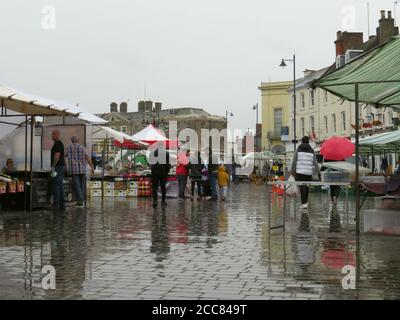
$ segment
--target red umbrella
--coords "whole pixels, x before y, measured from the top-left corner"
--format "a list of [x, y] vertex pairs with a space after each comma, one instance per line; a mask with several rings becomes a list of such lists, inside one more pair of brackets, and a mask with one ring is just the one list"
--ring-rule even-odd
[[355, 145], [348, 139], [344, 137], [337, 137], [335, 136], [325, 141], [321, 147], [320, 153], [324, 156], [325, 159], [330, 160], [335, 160], [340, 161], [350, 157], [354, 155], [355, 149]]

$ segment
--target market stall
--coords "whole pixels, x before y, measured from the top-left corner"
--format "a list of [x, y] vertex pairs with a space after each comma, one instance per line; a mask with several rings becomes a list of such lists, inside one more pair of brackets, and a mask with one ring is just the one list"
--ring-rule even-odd
[[[360, 114], [360, 104], [364, 103], [368, 105], [373, 105], [378, 108], [382, 108], [391, 107], [392, 109], [400, 111], [400, 37], [396, 36], [390, 41], [376, 48], [361, 55], [350, 62], [343, 67], [335, 70], [330, 70], [324, 75], [313, 83], [313, 87], [318, 87], [328, 91], [341, 98], [355, 103], [355, 115]], [[360, 190], [360, 166], [359, 161], [356, 161], [355, 180], [356, 202], [356, 230], [358, 235], [360, 232], [360, 211], [361, 207]], [[360, 121], [359, 117], [355, 117], [355, 133], [356, 159], [358, 159], [361, 153], [360, 142]]]
[[[90, 184], [90, 197], [122, 198], [131, 197], [147, 197], [151, 196], [151, 173], [149, 159], [151, 148], [155, 148], [161, 142], [170, 152], [170, 158], [173, 162], [179, 142], [166, 138], [164, 134], [158, 129], [151, 124], [141, 131], [132, 136], [117, 131], [107, 127], [103, 127], [99, 126], [95, 131], [95, 141], [102, 149], [103, 158], [107, 159], [103, 167], [103, 172], [92, 177]], [[167, 184], [167, 196], [177, 196], [176, 178], [172, 169]], [[110, 145], [114, 149], [113, 160], [115, 161], [110, 162], [109, 151]]]
[[[10, 208], [30, 210], [48, 205], [51, 201], [50, 192], [50, 151], [52, 143], [51, 136], [52, 130], [59, 129], [61, 136], [61, 140], [69, 146], [71, 135], [78, 135], [82, 143], [90, 149], [91, 130], [92, 124], [105, 124], [106, 121], [88, 113], [70, 103], [44, 98], [22, 92], [18, 90], [0, 86], [0, 121], [2, 130], [0, 132], [0, 161], [4, 163], [9, 159], [14, 160], [14, 166], [2, 180], [7, 183], [6, 192], [0, 198], [3, 206], [8, 204]], [[72, 185], [67, 176], [64, 181], [67, 185], [65, 197], [72, 201]], [[14, 192], [13, 182], [8, 182], [7, 178], [17, 182], [17, 192]], [[18, 189], [18, 182], [21, 188]]]

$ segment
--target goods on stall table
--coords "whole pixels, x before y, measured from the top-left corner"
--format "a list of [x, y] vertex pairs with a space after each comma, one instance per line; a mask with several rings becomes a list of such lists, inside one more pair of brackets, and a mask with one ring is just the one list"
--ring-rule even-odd
[[7, 191], [7, 186], [6, 182], [0, 182], [0, 194], [5, 194]]
[[11, 193], [16, 193], [17, 187], [16, 181], [10, 181], [8, 184], [8, 192]]
[[24, 182], [22, 181], [17, 181], [17, 192], [24, 192]]

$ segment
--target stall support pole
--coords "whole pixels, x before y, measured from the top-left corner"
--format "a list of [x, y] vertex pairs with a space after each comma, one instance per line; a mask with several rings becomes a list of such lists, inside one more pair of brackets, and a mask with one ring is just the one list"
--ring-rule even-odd
[[356, 208], [356, 231], [357, 237], [360, 233], [360, 196], [359, 173], [359, 119], [359, 85], [357, 82], [355, 85], [355, 114], [356, 118], [355, 143], [356, 155], [355, 186]]
[[[25, 168], [24, 166], [25, 171], [24, 188], [24, 211], [26, 211], [27, 207], [27, 152], [28, 154], [27, 148], [28, 140], [27, 142], [28, 127], [27, 129], [28, 122], [28, 118], [26, 114], [25, 116]], [[31, 186], [30, 187], [31, 189]]]
[[31, 122], [30, 147], [30, 191], [29, 198], [30, 200], [29, 211], [32, 212], [32, 208], [33, 192], [33, 170], [32, 171], [33, 163], [33, 134], [34, 118], [35, 117], [31, 116]]

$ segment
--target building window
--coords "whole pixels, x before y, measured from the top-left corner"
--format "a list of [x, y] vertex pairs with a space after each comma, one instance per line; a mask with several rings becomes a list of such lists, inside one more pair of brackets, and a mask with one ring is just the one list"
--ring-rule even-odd
[[119, 130], [123, 133], [127, 133], [127, 126], [121, 126], [120, 129], [122, 130]]
[[341, 114], [342, 120], [342, 130], [345, 131], [346, 129], [346, 114], [344, 110]]
[[306, 119], [302, 118], [300, 120], [300, 126], [301, 136], [304, 137], [305, 135], [305, 120]]
[[310, 100], [311, 106], [314, 106], [315, 104], [315, 92], [316, 91], [312, 90], [310, 92]]
[[336, 114], [332, 114], [332, 127], [333, 133], [336, 133], [337, 132], [336, 121]]
[[328, 123], [328, 117], [326, 116], [324, 116], [324, 118], [325, 132], [328, 133], [329, 132]]
[[328, 91], [325, 90], [324, 93], [324, 95], [325, 103], [329, 102], [328, 101]]
[[281, 134], [281, 130], [283, 123], [283, 109], [281, 108], [278, 108], [274, 109], [274, 130], [275, 136], [280, 136]]
[[310, 134], [316, 133], [315, 132], [315, 120], [314, 116], [310, 116]]
[[301, 98], [301, 109], [305, 109], [305, 96], [303, 92], [300, 96]]

